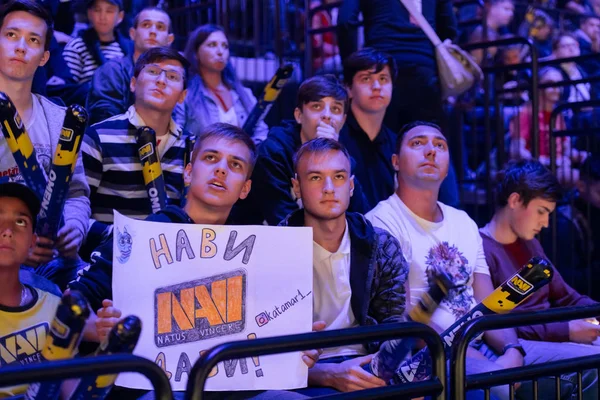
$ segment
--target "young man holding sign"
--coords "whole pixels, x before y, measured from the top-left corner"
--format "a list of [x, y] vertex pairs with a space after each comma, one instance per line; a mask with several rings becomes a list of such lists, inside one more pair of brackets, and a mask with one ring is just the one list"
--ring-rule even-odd
[[[295, 195], [302, 200], [303, 208], [291, 214], [280, 224], [286, 226], [310, 226], [313, 230], [313, 322], [324, 321], [326, 330], [404, 321], [408, 268], [398, 241], [382, 229], [376, 228], [360, 214], [347, 211], [354, 188], [354, 178], [351, 174], [350, 157], [346, 149], [337, 141], [327, 138], [317, 138], [302, 145], [294, 157], [295, 176], [292, 180]], [[313, 393], [310, 387], [305, 394], [324, 394], [332, 389], [344, 392], [386, 386], [384, 381], [363, 370], [361, 366], [370, 362], [373, 353], [378, 350], [379, 343], [371, 343], [366, 347], [361, 344], [324, 350], [315, 366], [309, 370], [309, 386], [322, 387]]]
[[[256, 148], [250, 137], [239, 128], [228, 124], [218, 123], [210, 126], [199, 136], [195, 146], [191, 163], [186, 166], [186, 181], [191, 182], [186, 204], [183, 209], [171, 204], [161, 211], [148, 217], [147, 221], [197, 224], [206, 225], [225, 225], [234, 202], [247, 196], [251, 186], [250, 176], [256, 159]], [[71, 283], [70, 288], [81, 292], [88, 298], [93, 309], [99, 309], [97, 316], [92, 316], [88, 326], [86, 338], [90, 340], [103, 340], [122, 313], [112, 305], [112, 299], [113, 251], [112, 237], [93, 253], [91, 266], [85, 270], [77, 281]], [[264, 392], [256, 391], [242, 391], [228, 394], [226, 398], [237, 399], [259, 398], [263, 400], [283, 398], [288, 400], [305, 397], [297, 393], [273, 391]], [[219, 392], [214, 395], [219, 398]]]
[[[171, 204], [161, 211], [146, 218], [147, 221], [222, 225], [226, 223], [231, 209], [236, 201], [247, 197], [251, 186], [250, 176], [256, 159], [256, 149], [251, 139], [240, 129], [231, 125], [219, 123], [210, 126], [199, 136], [194, 149], [192, 162], [185, 167], [185, 179], [191, 181], [186, 204], [183, 209]], [[113, 242], [112, 233], [110, 238], [92, 253], [91, 265], [82, 271], [78, 279], [69, 285], [70, 289], [77, 290], [85, 294], [93, 310], [101, 308], [104, 301], [112, 299], [112, 276]]]

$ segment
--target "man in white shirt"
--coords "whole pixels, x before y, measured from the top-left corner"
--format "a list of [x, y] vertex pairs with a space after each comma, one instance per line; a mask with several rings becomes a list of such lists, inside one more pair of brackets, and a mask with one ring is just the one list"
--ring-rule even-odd
[[[397, 149], [391, 160], [397, 173], [398, 189], [390, 198], [381, 202], [365, 216], [376, 226], [388, 230], [399, 242], [410, 266], [409, 283], [410, 302], [413, 306], [429, 287], [430, 275], [435, 268], [443, 268], [461, 288], [451, 291], [433, 315], [430, 325], [440, 333], [445, 330], [494, 290], [477, 225], [466, 213], [446, 205], [438, 201], [439, 188], [448, 172], [449, 164], [449, 154], [447, 141], [437, 125], [425, 122], [415, 122], [404, 127], [399, 134]], [[524, 352], [513, 329], [485, 332], [484, 339], [499, 357], [492, 362], [473, 347], [469, 347], [467, 369], [469, 374], [522, 366]], [[504, 388], [495, 388], [491, 391], [499, 398], [508, 398], [508, 391]]]
[[[22, 120], [36, 153], [38, 163], [45, 175], [49, 174], [52, 159], [58, 142], [66, 111], [64, 107], [60, 107], [44, 97], [31, 92], [33, 79], [37, 68], [45, 65], [50, 56], [49, 49], [52, 32], [52, 20], [44, 7], [31, 0], [13, 0], [4, 4], [0, 10], [0, 90], [8, 95], [14, 104]], [[26, 262], [27, 266], [36, 267], [35, 272], [54, 281], [63, 289], [76, 275], [77, 262], [63, 262], [65, 258], [75, 261], [79, 249], [84, 239], [90, 214], [89, 190], [80, 158], [78, 159], [65, 203], [63, 217], [64, 224], [57, 233], [56, 239], [38, 236], [35, 244]], [[25, 182], [9, 148], [4, 136], [0, 134], [0, 176], [16, 182]], [[36, 193], [41, 197], [43, 193]]]
[[[304, 208], [291, 213], [280, 225], [287, 226], [310, 226], [313, 230], [313, 319], [316, 325], [325, 325], [326, 330], [404, 321], [406, 298], [405, 283], [409, 272], [399, 244], [387, 231], [375, 228], [360, 214], [347, 211], [354, 188], [354, 179], [350, 171], [350, 157], [346, 149], [338, 141], [326, 138], [317, 138], [303, 144], [294, 157], [295, 176], [292, 180], [294, 194], [301, 200]], [[373, 353], [379, 349], [379, 343], [371, 343], [367, 346], [355, 345], [326, 349], [320, 356], [321, 361], [309, 370], [309, 387], [326, 387], [345, 392], [384, 386], [385, 382], [360, 367], [370, 362]], [[319, 389], [304, 394], [318, 395], [326, 393], [327, 389]]]

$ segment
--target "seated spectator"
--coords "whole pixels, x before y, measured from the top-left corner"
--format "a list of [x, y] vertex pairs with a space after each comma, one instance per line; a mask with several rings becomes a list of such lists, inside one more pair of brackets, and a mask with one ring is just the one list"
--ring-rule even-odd
[[[557, 222], [556, 231], [556, 252], [555, 265], [567, 283], [581, 293], [587, 293], [596, 299], [600, 299], [595, 290], [590, 290], [592, 284], [597, 281], [597, 275], [599, 271], [600, 249], [600, 233], [598, 229], [600, 225], [600, 156], [592, 154], [585, 160], [580, 169], [580, 178], [573, 193], [568, 197], [568, 203], [557, 207], [556, 218]], [[551, 230], [546, 229], [542, 232], [544, 251], [552, 257], [554, 256]], [[591, 270], [591, 280], [588, 274]]]
[[[410, 302], [413, 306], [429, 290], [429, 281], [434, 268], [442, 268], [460, 288], [451, 290], [432, 316], [430, 325], [440, 333], [447, 329], [493, 291], [493, 287], [476, 223], [464, 212], [446, 205], [438, 201], [439, 188], [449, 169], [449, 151], [446, 139], [438, 126], [425, 122], [416, 122], [406, 126], [399, 134], [398, 145], [392, 161], [397, 172], [398, 190], [389, 198], [380, 203], [365, 216], [377, 227], [388, 230], [399, 242], [410, 268], [409, 283]], [[475, 342], [479, 347], [468, 347], [467, 374], [480, 373], [519, 366], [523, 366], [523, 353], [513, 329], [484, 332], [484, 341], [495, 353], [486, 358], [482, 342]], [[494, 387], [491, 392], [500, 399], [508, 399], [508, 387]]]
[[[540, 90], [538, 115], [539, 125], [539, 160], [545, 165], [550, 165], [550, 147], [551, 133], [550, 124], [552, 111], [559, 102], [562, 91], [561, 87], [552, 86]], [[531, 102], [528, 102], [520, 108], [519, 114], [510, 121], [510, 135], [511, 139], [510, 150], [511, 157], [517, 159], [532, 159], [532, 144], [531, 125], [533, 111]], [[571, 142], [570, 137], [559, 137], [555, 139], [556, 145], [556, 156], [557, 174], [562, 183], [575, 183], [579, 178], [579, 170], [571, 167], [573, 162], [578, 162], [586, 154], [571, 148]], [[550, 67], [545, 67], [540, 71], [539, 84], [559, 83], [564, 79], [558, 70]], [[556, 124], [553, 128], [553, 131], [566, 129], [564, 118], [560, 113], [556, 119]]]
[[600, 16], [600, 0], [588, 0], [592, 10], [592, 12], [590, 13]]
[[[0, 285], [0, 338], [9, 338], [14, 335], [24, 338], [26, 334], [28, 339], [32, 332], [35, 339], [37, 329], [48, 331], [61, 298], [55, 295], [22, 282], [19, 277], [20, 265], [26, 262], [30, 252], [35, 248], [36, 242], [35, 228], [40, 206], [40, 201], [35, 193], [27, 187], [19, 183], [1, 182], [0, 187], [0, 270], [2, 277]], [[40, 352], [45, 344], [38, 342], [36, 346], [17, 344], [19, 351], [3, 352], [0, 358], [2, 366], [11, 365], [15, 366], [41, 362]], [[26, 392], [27, 384], [0, 388], [0, 398], [22, 395]], [[45, 340], [45, 335], [38, 335], [38, 339]]]
[[[240, 129], [227, 124], [218, 123], [208, 127], [198, 138], [193, 151], [192, 161], [185, 167], [186, 178], [191, 182], [185, 206], [181, 208], [174, 204], [170, 204], [164, 209], [147, 217], [148, 221], [205, 224], [225, 224], [233, 204], [240, 198], [244, 198], [248, 195], [252, 183], [249, 178], [252, 172], [256, 157], [256, 149], [254, 145]], [[112, 300], [112, 263], [113, 243], [111, 234], [110, 240], [103, 242], [94, 254], [90, 267], [82, 271], [79, 277], [68, 285], [71, 290], [78, 290], [86, 296], [93, 310], [101, 309], [103, 300]], [[238, 164], [229, 161], [235, 158]], [[144, 54], [138, 62], [143, 61]], [[215, 178], [218, 174], [223, 178]]]
[[152, 213], [151, 203], [148, 196], [140, 164], [136, 134], [138, 128], [148, 126], [156, 132], [157, 152], [163, 173], [168, 201], [172, 204], [179, 204], [184, 185], [184, 176], [185, 140], [190, 135], [173, 121], [171, 115], [176, 104], [182, 102], [185, 96], [187, 60], [175, 50], [164, 47], [149, 49], [137, 59], [131, 84], [131, 90], [135, 96], [135, 103], [125, 113], [91, 126], [87, 129], [82, 146], [82, 152], [85, 169], [91, 192], [90, 196], [92, 213], [87, 246], [88, 252], [99, 244], [106, 232], [107, 224], [113, 224], [113, 209], [129, 217], [143, 219]]
[[[317, 138], [303, 144], [294, 157], [294, 171], [293, 188], [297, 198], [302, 199], [303, 209], [295, 211], [280, 224], [284, 226], [311, 226], [313, 233], [313, 322], [324, 321], [326, 330], [339, 329], [404, 321], [408, 267], [397, 240], [386, 231], [375, 227], [360, 214], [347, 212], [354, 187], [349, 154], [339, 142], [328, 138]], [[380, 343], [369, 343], [324, 349], [317, 364], [308, 371], [309, 390], [299, 392], [313, 396], [385, 386], [384, 381], [363, 370], [361, 366], [370, 362], [373, 353], [377, 351]]]
[[170, 17], [165, 11], [154, 7], [149, 7], [142, 10], [133, 20], [133, 26], [130, 30], [130, 36], [133, 41], [134, 47], [133, 53], [122, 58], [110, 60], [96, 70], [92, 79], [91, 87], [87, 99], [87, 107], [90, 117], [90, 124], [95, 123], [114, 116], [125, 113], [134, 102], [134, 97], [130, 89], [130, 82], [133, 75], [135, 63], [141, 54], [152, 48], [170, 46], [174, 39]]
[[[525, 61], [526, 54], [524, 54], [523, 46], [519, 45], [514, 45], [501, 48], [497, 53], [499, 65], [507, 66], [516, 65]], [[520, 85], [525, 85], [529, 82], [528, 71], [516, 70], [510, 70], [499, 73], [498, 77], [504, 89], [510, 89], [515, 88]], [[527, 91], [524, 90], [520, 91], [515, 91], [505, 92], [501, 94], [503, 101], [505, 115], [509, 112], [512, 116], [512, 109], [507, 108], [510, 106], [520, 106], [527, 101], [528, 97]]]
[[[185, 173], [190, 182], [190, 189], [187, 202], [183, 209], [175, 205], [171, 205], [147, 218], [148, 221], [206, 225], [218, 225], [225, 224], [233, 204], [240, 198], [246, 198], [251, 187], [250, 177], [256, 157], [256, 148], [254, 144], [242, 130], [229, 124], [218, 123], [208, 127], [199, 136], [194, 149], [191, 163], [186, 166]], [[69, 285], [71, 290], [78, 290], [86, 296], [92, 308], [99, 311], [91, 315], [86, 326], [85, 339], [92, 341], [102, 341], [121, 315], [120, 311], [113, 306], [112, 297], [113, 240], [111, 235], [110, 239], [103, 243], [94, 253], [90, 267], [82, 271], [81, 276]], [[265, 398], [291, 400], [305, 397], [297, 393], [281, 391], [269, 391]], [[235, 392], [240, 399], [262, 398], [260, 390], [250, 392]], [[113, 392], [114, 398], [130, 398], [119, 394], [119, 388], [114, 388]], [[175, 398], [179, 399], [183, 398], [183, 392], [175, 392]], [[310, 352], [311, 356], [316, 358], [316, 352]], [[226, 396], [228, 394], [220, 391], [220, 395]]]
[[[553, 57], [556, 59], [576, 57], [580, 56], [580, 52], [579, 43], [576, 37], [572, 33], [563, 32], [557, 36], [553, 43]], [[590, 100], [592, 97], [592, 86], [588, 83], [579, 83], [571, 86], [566, 86], [561, 100], [564, 102], [573, 102]], [[581, 66], [579, 66], [576, 62], [570, 62], [560, 63], [560, 71], [565, 81], [575, 81], [583, 79], [587, 77], [587, 75]]]
[[560, 9], [568, 10], [576, 14], [585, 14], [594, 13], [593, 8], [589, 0], [557, 0], [556, 6]]
[[[348, 94], [345, 87], [332, 75], [320, 75], [305, 80], [300, 86], [297, 97], [297, 103], [294, 113], [295, 121], [283, 121], [282, 127], [272, 127], [267, 138], [259, 147], [258, 159], [253, 176], [253, 191], [247, 201], [241, 203], [235, 212], [247, 223], [259, 224], [266, 220], [269, 225], [277, 225], [292, 212], [301, 208], [301, 200], [295, 197], [292, 188], [292, 178], [294, 178], [293, 156], [302, 144], [317, 137], [324, 137], [337, 140], [345, 121], [349, 106]], [[366, 202], [357, 182], [355, 182], [356, 187], [351, 204], [351, 211], [362, 212], [366, 207]]]
[[[525, 15], [525, 19], [519, 28], [519, 35], [531, 39], [534, 45], [537, 49], [539, 58], [547, 57], [552, 54], [552, 39], [554, 26], [555, 24], [553, 20], [548, 14], [541, 10], [530, 7]], [[521, 58], [525, 60], [525, 56], [530, 57], [528, 47], [524, 47], [524, 53]]]
[[[581, 55], [585, 55], [596, 54], [600, 52], [600, 17], [596, 16], [587, 16], [580, 19], [580, 29], [574, 32], [578, 41]], [[579, 64], [586, 73], [590, 76], [595, 76], [600, 75], [600, 62], [597, 58], [579, 61]], [[592, 84], [597, 93], [599, 84], [597, 82]]]
[[[0, 78], [0, 90], [9, 96], [20, 116], [36, 153], [37, 161], [45, 176], [50, 173], [51, 163], [61, 133], [66, 111], [44, 97], [31, 92], [32, 82], [37, 68], [45, 65], [49, 57], [49, 47], [52, 36], [52, 21], [46, 10], [33, 0], [11, 0], [0, 7]], [[62, 289], [75, 277], [78, 265], [77, 253], [84, 240], [90, 215], [89, 190], [81, 160], [78, 159], [69, 187], [63, 213], [63, 225], [59, 230], [56, 238], [36, 236], [34, 248], [25, 263], [26, 268], [54, 282]], [[0, 135], [0, 175], [16, 182], [24, 181], [4, 135]], [[44, 188], [33, 188], [42, 199]]]
[[[491, 0], [485, 2], [484, 14], [483, 21], [486, 21], [486, 26], [478, 26], [471, 34], [469, 38], [469, 43], [475, 43], [496, 40], [509, 32], [507, 27], [513, 19], [514, 11], [514, 4], [513, 0]], [[488, 48], [484, 54], [484, 49], [479, 49], [470, 51], [478, 65], [486, 65], [491, 63], [495, 56], [497, 48]], [[488, 59], [484, 59], [484, 55], [487, 55]]]
[[[250, 89], [244, 87], [238, 78], [235, 70], [230, 61], [229, 42], [222, 27], [209, 24], [201, 26], [191, 33], [186, 44], [185, 55], [190, 64], [190, 79], [188, 93], [185, 102], [175, 109], [175, 119], [182, 127], [196, 135], [209, 125], [216, 122], [228, 123], [239, 127], [243, 126], [250, 113], [257, 101]], [[264, 122], [260, 121], [252, 132], [247, 132], [258, 145], [265, 139], [269, 128]]]
[[368, 211], [376, 206], [378, 202], [387, 198], [395, 191], [395, 172], [391, 163], [391, 159], [396, 145], [396, 133], [387, 128], [383, 123], [387, 107], [391, 100], [393, 85], [396, 73], [396, 64], [392, 57], [371, 48], [365, 48], [352, 54], [344, 61], [344, 82], [348, 90], [351, 103], [346, 122], [340, 133], [340, 142], [345, 145], [352, 158], [356, 163], [355, 176], [362, 184], [363, 192], [367, 202], [366, 207]]
[[[209, 225], [220, 225], [225, 224], [232, 206], [239, 199], [247, 196], [251, 186], [250, 176], [256, 157], [256, 147], [243, 130], [228, 124], [218, 123], [208, 127], [199, 136], [194, 149], [191, 163], [186, 166], [185, 173], [190, 182], [190, 189], [185, 207], [181, 208], [175, 205], [169, 205], [164, 209], [146, 218], [147, 221], [169, 223]], [[112, 300], [113, 241], [112, 236], [94, 252], [91, 265], [83, 271], [78, 278], [69, 285], [69, 290], [76, 290], [86, 296], [93, 310], [99, 310], [89, 317], [83, 337], [88, 341], [99, 342], [103, 341], [121, 316], [121, 311], [114, 307]], [[281, 399], [288, 400], [306, 398], [298, 393], [280, 391], [269, 391], [267, 397], [261, 397], [261, 391], [242, 392], [235, 392], [238, 399]], [[123, 389], [123, 395], [117, 386], [112, 393], [116, 398], [139, 398], [144, 392]], [[175, 399], [183, 399], [184, 392], [174, 392]], [[317, 358], [315, 351], [307, 354]], [[131, 392], [137, 393], [136, 397], [131, 397]], [[225, 392], [218, 393], [227, 396]]]
[[[496, 210], [491, 221], [480, 231], [486, 258], [494, 287], [498, 287], [508, 279], [534, 256], [547, 258], [540, 244], [534, 237], [549, 225], [549, 215], [553, 212], [560, 197], [560, 186], [555, 176], [539, 162], [532, 159], [510, 164], [500, 176], [496, 200]], [[580, 319], [568, 322], [557, 322], [516, 328], [520, 344], [525, 350], [525, 364], [543, 363], [577, 357], [600, 354], [600, 346], [592, 346], [600, 334], [600, 326]], [[558, 307], [591, 305], [597, 303], [587, 297], [579, 294], [565, 283], [556, 268], [551, 282], [534, 293], [517, 308], [521, 311], [540, 311]], [[583, 372], [583, 399], [598, 399], [597, 370]], [[563, 377], [574, 384], [572, 395], [575, 396], [577, 378], [574, 372]], [[572, 268], [570, 264], [558, 268]]]
[[69, 74], [67, 83], [72, 85], [65, 88], [63, 99], [68, 104], [74, 103], [85, 104], [85, 99], [90, 86], [89, 82], [97, 69], [111, 59], [123, 57], [131, 52], [131, 41], [121, 36], [116, 29], [117, 25], [122, 21], [124, 13], [122, 0], [87, 0], [87, 15], [92, 27], [80, 33], [80, 36], [70, 41], [64, 48], [63, 55], [69, 70]]

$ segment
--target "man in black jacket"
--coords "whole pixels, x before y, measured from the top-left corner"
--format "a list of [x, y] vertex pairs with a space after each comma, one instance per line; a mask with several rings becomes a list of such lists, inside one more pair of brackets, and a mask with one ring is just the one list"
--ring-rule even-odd
[[170, 17], [164, 10], [154, 7], [146, 7], [133, 19], [133, 26], [129, 31], [130, 38], [133, 40], [134, 52], [122, 58], [110, 60], [96, 70], [92, 79], [91, 87], [87, 97], [87, 107], [90, 117], [90, 124], [102, 121], [108, 118], [125, 113], [134, 102], [134, 97], [130, 89], [130, 83], [133, 76], [135, 63], [141, 54], [152, 48], [162, 46], [170, 46], [174, 39]]
[[[393, 57], [399, 67], [391, 103], [387, 110], [385, 125], [396, 133], [406, 124], [418, 120], [422, 120], [441, 124], [443, 117], [442, 101], [434, 48], [429, 40], [399, 0], [344, 0], [339, 10], [338, 23], [338, 41], [340, 45], [340, 52], [343, 61], [356, 50], [357, 44], [355, 35], [358, 24], [358, 16], [362, 12], [364, 23], [365, 47], [371, 47], [389, 54]], [[442, 41], [455, 38], [457, 34], [457, 25], [451, 0], [423, 0], [419, 2], [422, 14], [436, 32]]]
[[367, 205], [366, 211], [373, 209], [379, 202], [388, 198], [395, 190], [396, 174], [391, 161], [396, 145], [397, 135], [383, 124], [384, 117], [392, 96], [393, 81], [396, 75], [396, 64], [393, 58], [387, 54], [378, 51], [372, 48], [365, 48], [354, 53], [344, 61], [344, 82], [348, 90], [351, 100], [351, 104], [346, 123], [340, 134], [340, 142], [347, 148], [350, 155], [356, 163], [355, 176], [361, 183]]
[[[364, 24], [365, 46], [390, 54], [395, 59], [398, 69], [394, 83], [392, 99], [386, 111], [384, 125], [394, 132], [399, 132], [404, 125], [417, 121], [427, 121], [441, 125], [443, 130], [447, 124], [443, 109], [443, 103], [434, 47], [400, 0], [344, 0], [340, 6], [338, 20], [338, 41], [343, 62], [357, 47], [356, 35], [358, 24], [358, 16], [362, 12]], [[447, 39], [454, 40], [457, 34], [457, 24], [451, 0], [422, 0], [419, 7], [422, 14], [443, 41]], [[440, 194], [440, 200], [449, 205], [458, 206], [459, 198], [455, 172], [451, 164], [448, 177], [443, 183]]]
[[[293, 157], [302, 144], [317, 137], [324, 137], [337, 140], [345, 121], [349, 106], [348, 94], [343, 85], [332, 74], [312, 77], [303, 82], [298, 91], [296, 107], [294, 113], [295, 121], [283, 121], [282, 126], [271, 129], [266, 140], [260, 146], [255, 170], [253, 175], [254, 189], [248, 200], [240, 205], [236, 212], [245, 223], [261, 223], [265, 220], [270, 225], [277, 225], [290, 213], [301, 208], [293, 192], [291, 180], [294, 176]], [[351, 211], [366, 212], [366, 204], [361, 190], [357, 183], [351, 206]]]

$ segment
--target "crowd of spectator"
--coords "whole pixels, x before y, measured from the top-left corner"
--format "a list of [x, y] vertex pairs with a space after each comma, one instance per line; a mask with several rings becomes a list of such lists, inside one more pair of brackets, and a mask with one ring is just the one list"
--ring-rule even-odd
[[[583, 287], [567, 284], [580, 279], [580, 271], [598, 258], [598, 212], [600, 208], [600, 156], [581, 137], [554, 137], [552, 132], [580, 127], [593, 130], [596, 115], [592, 106], [558, 115], [552, 127], [552, 111], [561, 104], [595, 99], [597, 84], [580, 80], [599, 74], [599, 59], [570, 60], [539, 69], [539, 94], [527, 89], [532, 74], [521, 71], [503, 71], [494, 87], [474, 87], [472, 102], [481, 108], [481, 96], [505, 88], [519, 89], [505, 97], [504, 129], [510, 161], [497, 166], [491, 217], [481, 228], [461, 207], [455, 169], [466, 167], [451, 156], [459, 145], [447, 112], [458, 100], [442, 98], [434, 47], [399, 0], [344, 0], [336, 11], [322, 10], [310, 19], [317, 27], [338, 27], [306, 44], [319, 48], [312, 66], [321, 72], [338, 72], [310, 77], [300, 83], [292, 117], [269, 128], [263, 120], [250, 133], [241, 129], [258, 100], [242, 83], [232, 64], [227, 29], [208, 23], [189, 32], [185, 49], [173, 49], [173, 25], [169, 14], [162, 8], [127, 5], [120, 0], [88, 0], [79, 5], [73, 19], [63, 17], [67, 1], [40, 5], [33, 0], [10, 0], [0, 7], [0, 90], [11, 98], [34, 145], [41, 168], [48, 175], [67, 105], [84, 104], [90, 116], [64, 210], [63, 224], [55, 238], [35, 235], [41, 195], [28, 188], [4, 136], [0, 140], [0, 337], [6, 337], [33, 324], [50, 323], [61, 292], [80, 291], [95, 310], [84, 330], [85, 341], [100, 343], [120, 316], [118, 305], [112, 303], [113, 211], [138, 219], [167, 223], [210, 224], [244, 224], [312, 227], [313, 236], [313, 330], [329, 330], [404, 321], [441, 268], [455, 283], [428, 323], [441, 334], [534, 256], [546, 257], [558, 249], [541, 245], [536, 238], [548, 231], [551, 213], [557, 214], [559, 254], [553, 261], [557, 270], [551, 283], [524, 302], [519, 309], [535, 311], [557, 307], [596, 304]], [[595, 15], [598, 4], [573, 0], [557, 6], [572, 12], [571, 32], [557, 31], [558, 21], [539, 8], [529, 7], [517, 22], [514, 0], [490, 0], [472, 14], [482, 16], [483, 24], [461, 32], [451, 0], [421, 0], [418, 8], [443, 40], [489, 41], [517, 34], [530, 38], [542, 60], [566, 59], [599, 52], [600, 18]], [[467, 373], [478, 373], [596, 354], [600, 327], [595, 319], [489, 331], [469, 346]], [[383, 386], [388, 383], [364, 369], [379, 348], [379, 342], [304, 352], [302, 358], [309, 368], [308, 388], [290, 392], [228, 392], [228, 398], [302, 398]], [[146, 191], [135, 139], [138, 128], [149, 126], [156, 132], [156, 150], [164, 176], [168, 206], [154, 214]], [[513, 46], [472, 51], [473, 57], [482, 67], [526, 63], [532, 56], [525, 47]], [[585, 399], [598, 399], [598, 372], [590, 369], [579, 382], [575, 374], [561, 375], [565, 400], [581, 389]], [[539, 155], [534, 154], [532, 118], [539, 120]], [[507, 387], [495, 387], [492, 393], [495, 399], [509, 399]], [[0, 388], [0, 396], [21, 394], [25, 387]], [[128, 391], [116, 398], [139, 398], [146, 393]], [[553, 382], [539, 388], [542, 397], [554, 391]], [[552, 159], [549, 142], [556, 141], [556, 159]], [[192, 138], [196, 142], [191, 157], [186, 145]], [[524, 396], [532, 387], [524, 383], [519, 390]], [[360, 18], [365, 39], [358, 40]], [[80, 26], [84, 14], [89, 25]], [[484, 397], [476, 390], [468, 396]]]

